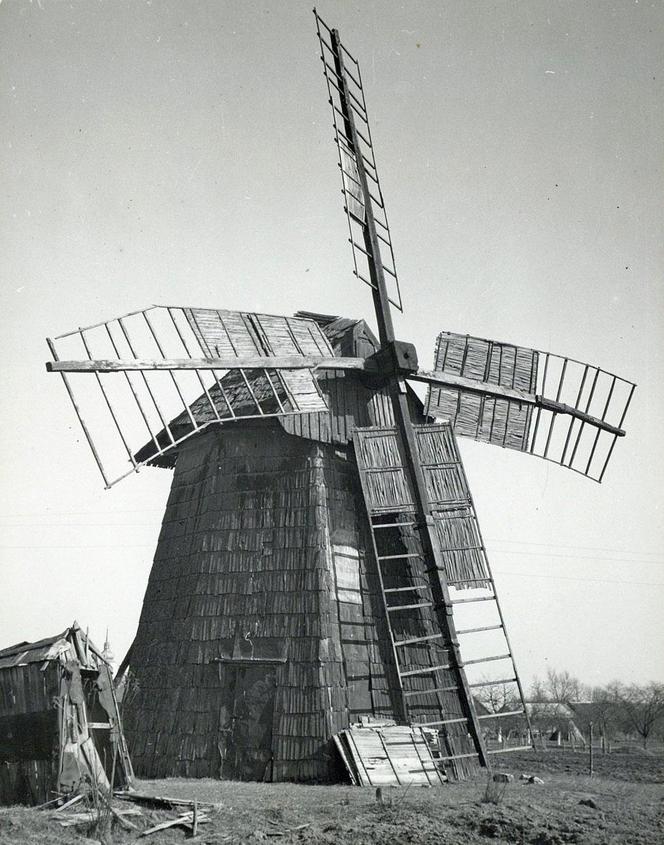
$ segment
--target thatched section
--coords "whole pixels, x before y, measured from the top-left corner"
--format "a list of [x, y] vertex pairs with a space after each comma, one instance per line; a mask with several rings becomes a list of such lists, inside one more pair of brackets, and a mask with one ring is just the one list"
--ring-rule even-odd
[[[532, 413], [532, 409], [529, 405], [513, 400], [502, 399], [451, 387], [430, 387], [426, 405], [427, 412], [437, 417], [451, 421], [457, 435], [468, 436], [478, 440], [524, 451], [528, 447]], [[435, 355], [435, 370], [509, 388], [515, 388], [530, 394], [535, 392], [538, 374], [538, 353], [531, 349], [443, 331], [438, 337]]]
[[[316, 373], [316, 393], [298, 392], [300, 405], [313, 407], [310, 412], [277, 417], [278, 422], [288, 433], [320, 442], [346, 445], [351, 441], [354, 428], [373, 425], [393, 425], [392, 405], [386, 390], [369, 387], [358, 373], [344, 370], [334, 371], [327, 370]], [[229, 404], [240, 417], [257, 416], [256, 398], [266, 414], [278, 413], [280, 401], [286, 410], [292, 410], [274, 371], [248, 371], [244, 374], [230, 371], [218, 383], [192, 403], [189, 410], [199, 426], [216, 421], [215, 411], [221, 417], [231, 422]], [[364, 321], [344, 318], [318, 316], [335, 355], [368, 357], [379, 348], [378, 341]], [[134, 456], [139, 463], [148, 460], [152, 465], [173, 468], [177, 459], [179, 444], [168, 448], [169, 436], [165, 429], [156, 435], [157, 442], [166, 452], [151, 459], [156, 450], [153, 442], [149, 442]], [[176, 440], [192, 431], [189, 413], [184, 411], [168, 424]], [[425, 422], [420, 401], [409, 387], [409, 397], [414, 421]], [[319, 410], [320, 406], [316, 401], [322, 395], [329, 410]], [[302, 316], [311, 316], [303, 311]], [[297, 378], [306, 378], [302, 373]]]

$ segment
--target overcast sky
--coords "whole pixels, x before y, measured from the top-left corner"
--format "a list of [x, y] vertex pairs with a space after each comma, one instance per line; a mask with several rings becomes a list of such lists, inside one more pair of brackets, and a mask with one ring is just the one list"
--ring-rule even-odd
[[[568, 354], [633, 379], [639, 386], [603, 485], [534, 458], [465, 440], [461, 446], [518, 663], [526, 682], [550, 666], [569, 670], [588, 682], [664, 680], [664, 560], [662, 523], [664, 296], [662, 292], [664, 7], [661, 2], [420, 2], [322, 1], [318, 9], [360, 61], [406, 309], [396, 321], [398, 336], [416, 343], [422, 364], [430, 366], [436, 333], [445, 328]], [[329, 113], [309, 0], [104, 2], [6, 1], [0, 5], [0, 66], [2, 142], [2, 378], [0, 646], [51, 635], [77, 619], [101, 645], [107, 625], [118, 658], [133, 639], [172, 474], [149, 468], [105, 492], [59, 378], [45, 373], [46, 337], [156, 303], [291, 313], [301, 309], [372, 318], [370, 292], [353, 278]]]

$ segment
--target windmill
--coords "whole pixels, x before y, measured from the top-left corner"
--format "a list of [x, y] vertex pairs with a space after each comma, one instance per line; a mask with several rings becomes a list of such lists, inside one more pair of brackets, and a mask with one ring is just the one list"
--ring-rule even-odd
[[[622, 427], [635, 385], [573, 358], [445, 331], [438, 336], [433, 370], [420, 370], [415, 346], [395, 339], [391, 308], [403, 308], [391, 237], [378, 175], [359, 65], [333, 30], [314, 12], [332, 115], [355, 276], [371, 288], [379, 337], [363, 321], [302, 311], [291, 317], [196, 307], [154, 306], [47, 340], [53, 357], [46, 368], [60, 373], [107, 488], [147, 464], [174, 468], [174, 477], [135, 641], [120, 670], [137, 679], [124, 719], [137, 774], [156, 777], [179, 775], [281, 780], [326, 780], [335, 775], [330, 738], [363, 716], [390, 717], [439, 731], [440, 763], [450, 778], [464, 778], [504, 749], [491, 742], [489, 726], [501, 719], [524, 719], [522, 746], [530, 746], [523, 693], [455, 436], [461, 435], [542, 457], [601, 482]], [[484, 687], [500, 685], [511, 689], [512, 708], [480, 713], [475, 699]], [[409, 385], [413, 380], [429, 386], [424, 405]]]

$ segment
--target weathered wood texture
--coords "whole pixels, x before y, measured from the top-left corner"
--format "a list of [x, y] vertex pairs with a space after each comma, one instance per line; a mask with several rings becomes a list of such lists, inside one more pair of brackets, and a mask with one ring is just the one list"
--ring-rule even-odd
[[44, 802], [51, 797], [49, 791], [57, 780], [58, 764], [58, 714], [51, 702], [59, 693], [58, 674], [55, 667], [47, 667], [46, 671], [41, 671], [39, 664], [32, 663], [3, 669], [0, 675], [0, 804], [24, 803], [35, 804]]
[[[522, 450], [527, 449], [532, 410], [530, 405], [514, 400], [467, 392], [461, 387], [431, 387], [428, 392], [427, 412], [437, 417], [451, 420], [457, 435], [469, 436], [479, 440]], [[538, 353], [530, 349], [442, 331], [438, 338], [435, 355], [435, 370], [533, 394], [537, 385]]]
[[[341, 369], [316, 371], [314, 379], [299, 387], [297, 395], [298, 407], [309, 412], [278, 417], [280, 426], [290, 434], [325, 443], [344, 445], [350, 443], [354, 427], [377, 425], [387, 426], [394, 424], [391, 402], [387, 391], [368, 387], [358, 372]], [[367, 357], [377, 350], [378, 343], [365, 322], [343, 318], [331, 318], [323, 328], [337, 356]], [[238, 417], [257, 415], [255, 402], [241, 374], [230, 372], [221, 379], [228, 403], [217, 386], [210, 389], [210, 395], [220, 417], [229, 420], [229, 401]], [[271, 374], [272, 388], [267, 382], [264, 373], [248, 373], [247, 380], [266, 413], [279, 413], [279, 408], [273, 387], [280, 388], [275, 374]], [[215, 416], [207, 396], [202, 396], [191, 405], [191, 412], [199, 425], [214, 421]], [[177, 440], [191, 428], [188, 413], [184, 412], [168, 424]], [[152, 458], [149, 463], [164, 467], [174, 467], [179, 446], [175, 446], [162, 455]], [[413, 420], [424, 421], [419, 401], [412, 392], [409, 396]], [[148, 461], [155, 452], [154, 443], [148, 442], [135, 456], [138, 461]], [[157, 435], [157, 440], [164, 449], [168, 444], [168, 435], [164, 430]], [[287, 397], [280, 391], [281, 400], [287, 411], [293, 409]], [[321, 410], [324, 401], [327, 406], [327, 410]]]
[[430, 731], [431, 745], [421, 728], [394, 725], [374, 727], [370, 725], [354, 728], [340, 733], [338, 745], [352, 780], [360, 784], [373, 786], [415, 784], [426, 786], [441, 785], [445, 780], [432, 752], [436, 749], [435, 732]]
[[99, 783], [108, 785], [117, 747], [116, 784], [128, 785], [132, 777], [131, 764], [127, 754], [110, 672], [100, 654], [76, 624], [60, 635], [34, 643], [23, 643], [0, 651], [0, 804], [28, 803], [39, 804], [51, 799], [54, 792], [64, 793], [77, 788], [84, 777], [92, 777]]
[[[127, 704], [127, 730], [137, 772], [154, 777], [174, 775], [305, 780], [327, 780], [338, 775], [338, 761], [329, 738], [364, 714], [394, 717], [396, 678], [378, 580], [366, 512], [350, 442], [354, 426], [393, 424], [390, 397], [366, 388], [355, 374], [319, 373], [319, 384], [330, 405], [329, 413], [217, 426], [179, 446], [175, 474], [131, 659], [139, 695]], [[365, 323], [332, 318], [324, 328], [337, 354], [370, 355], [377, 343]], [[456, 697], [442, 698], [433, 695], [420, 699], [417, 715], [423, 721], [459, 716]], [[392, 621], [403, 636], [435, 631], [434, 615], [425, 614], [419, 622], [407, 615]], [[430, 665], [435, 645], [412, 648], [413, 665]], [[428, 690], [431, 678], [416, 678], [412, 684]], [[413, 419], [425, 420], [413, 397]], [[405, 545], [414, 541], [404, 533]]]
[[[368, 529], [355, 466], [346, 450], [287, 435], [276, 422], [263, 421], [201, 434], [181, 449], [131, 659], [139, 694], [127, 704], [126, 728], [136, 771], [145, 776], [229, 776], [281, 780], [327, 780], [336, 776], [338, 763], [328, 740], [363, 714], [394, 715], [394, 678], [375, 566], [367, 557]], [[420, 708], [422, 717], [441, 718], [434, 696]], [[247, 682], [246, 670], [264, 669]], [[429, 662], [429, 649], [422, 649], [422, 665]], [[412, 631], [411, 619], [404, 621], [404, 632]]]

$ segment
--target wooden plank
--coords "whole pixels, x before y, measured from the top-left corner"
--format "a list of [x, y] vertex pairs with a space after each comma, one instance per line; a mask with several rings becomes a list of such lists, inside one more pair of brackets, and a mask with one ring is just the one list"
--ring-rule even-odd
[[[177, 818], [166, 821], [145, 830], [140, 833], [138, 838], [146, 837], [152, 834], [171, 827], [178, 826], [193, 827], [193, 811], [182, 815]], [[197, 818], [197, 824], [203, 823], [209, 821], [209, 817], [201, 814], [199, 814]]]
[[79, 793], [72, 798], [67, 801], [54, 811], [55, 813], [59, 813], [79, 802], [84, 797], [84, 793]]
[[351, 763], [351, 758], [346, 753], [339, 735], [335, 734], [333, 737], [333, 741], [343, 761], [350, 778], [353, 785], [359, 785], [356, 768]]
[[144, 359], [107, 359], [50, 361], [45, 364], [48, 372], [110, 372], [164, 370], [215, 370], [262, 369], [266, 367], [273, 369], [296, 370], [326, 369], [368, 371], [375, 369], [365, 359], [349, 357], [339, 358], [328, 358], [308, 356], [277, 356], [255, 355], [251, 357], [228, 356], [224, 357]]
[[[180, 806], [193, 807], [194, 800], [163, 796], [157, 796], [144, 793], [114, 791], [114, 797], [120, 800], [170, 808]], [[213, 803], [206, 803], [198, 802], [199, 807], [213, 808]]]
[[417, 727], [392, 725], [379, 728], [372, 726], [348, 729], [339, 735], [339, 739], [346, 739], [350, 748], [353, 760], [356, 764], [361, 785], [379, 785], [416, 783], [431, 784], [433, 774], [440, 783], [442, 780], [428, 743], [421, 730]]
[[533, 750], [533, 745], [525, 745], [519, 746], [489, 750], [488, 753], [491, 754], [507, 753], [512, 752], [527, 750]]
[[457, 375], [448, 372], [419, 370], [417, 372], [409, 375], [409, 379], [433, 385], [439, 385], [443, 387], [451, 387], [474, 393], [498, 398], [514, 400], [525, 404], [538, 405], [538, 397], [534, 394], [521, 390]]

